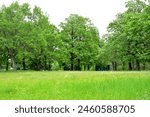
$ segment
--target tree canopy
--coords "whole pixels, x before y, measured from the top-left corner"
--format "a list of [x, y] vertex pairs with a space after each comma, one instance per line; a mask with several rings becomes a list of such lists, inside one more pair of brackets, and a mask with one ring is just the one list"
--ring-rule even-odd
[[[127, 69], [126, 66], [127, 63], [128, 65], [128, 70], [140, 70], [141, 68], [140, 66], [142, 65], [143, 66], [143, 70], [145, 70], [146, 64], [147, 63], [149, 63], [150, 57], [150, 42], [149, 33], [150, 35], [148, 28], [150, 23], [149, 22], [149, 14], [148, 10], [150, 7], [149, 5], [142, 1], [138, 0], [131, 0], [126, 3], [126, 6], [127, 10], [123, 13], [118, 14], [116, 19], [112, 22], [109, 24], [108, 29], [109, 34], [108, 38], [109, 38], [104, 48], [106, 48], [105, 52], [106, 51], [110, 52], [112, 56], [109, 59], [109, 61], [111, 61], [115, 71], [116, 69], [117, 71], [117, 64], [122, 64], [122, 70]], [[111, 53], [114, 52], [113, 54]]]
[[38, 7], [31, 8], [29, 4], [25, 3], [20, 5], [18, 2], [14, 2], [10, 5], [6, 7], [5, 5], [0, 7], [0, 70], [6, 69], [6, 71], [13, 69], [14, 71], [19, 70], [149, 70], [150, 68], [150, 14], [150, 5], [149, 0], [145, 1], [137, 0], [131, 0], [125, 3], [126, 11], [122, 13], [118, 13], [115, 20], [110, 23], [107, 29], [109, 32], [101, 37], [100, 38], [98, 30], [94, 25], [90, 19], [76, 14], [72, 14], [62, 22], [60, 23], [59, 27], [57, 27], [51, 23], [48, 16]]

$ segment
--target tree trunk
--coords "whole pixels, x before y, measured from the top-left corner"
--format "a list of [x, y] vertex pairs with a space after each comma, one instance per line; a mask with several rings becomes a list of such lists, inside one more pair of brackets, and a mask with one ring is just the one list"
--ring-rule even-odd
[[51, 71], [51, 64], [50, 59], [48, 65], [48, 70]]
[[[71, 49], [75, 48], [74, 47], [73, 43], [74, 37], [74, 27], [72, 27], [71, 32], [71, 38], [72, 40], [71, 45]], [[71, 63], [71, 71], [75, 70], [74, 69], [74, 65], [73, 62], [74, 56], [73, 52], [70, 53], [71, 57], [70, 59]]]
[[17, 70], [17, 66], [15, 61], [15, 57], [12, 57], [13, 70], [16, 71]]
[[7, 55], [6, 64], [6, 71], [10, 70], [9, 69], [9, 59]]
[[25, 58], [24, 56], [22, 60], [23, 70], [26, 70]]
[[123, 60], [122, 65], [122, 70], [125, 70], [125, 62]]
[[112, 62], [112, 68], [114, 72], [114, 62]]
[[79, 70], [80, 72], [81, 68], [80, 63], [80, 59], [78, 59], [78, 63], [77, 70]]
[[37, 60], [36, 65], [37, 63], [37, 69], [39, 72], [42, 68], [43, 70], [43, 67], [41, 57]]
[[71, 60], [71, 71], [75, 70], [74, 69], [74, 66]]
[[74, 70], [73, 57], [73, 53], [69, 54], [71, 55], [70, 62], [71, 60], [71, 69], [69, 70], [73, 71]]
[[140, 64], [139, 60], [136, 60], [136, 70], [138, 70], [139, 72], [140, 68]]
[[143, 65], [142, 69], [145, 70], [146, 68], [146, 64], [144, 62]]
[[128, 63], [129, 67], [130, 72], [132, 69], [132, 65], [131, 61]]
[[86, 67], [87, 68], [85, 64], [84, 66], [84, 71], [86, 71]]
[[132, 61], [132, 70], [136, 70], [136, 61]]
[[117, 71], [117, 62], [115, 62], [115, 71]]
[[90, 69], [90, 65], [88, 65], [88, 72]]
[[44, 56], [44, 69], [47, 70], [47, 58], [48, 57]]
[[112, 65], [113, 71], [116, 71], [117, 69], [117, 62], [114, 62], [113, 60]]

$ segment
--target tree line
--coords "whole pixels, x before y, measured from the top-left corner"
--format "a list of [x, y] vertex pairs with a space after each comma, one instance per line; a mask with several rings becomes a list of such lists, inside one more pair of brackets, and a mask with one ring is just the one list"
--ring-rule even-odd
[[126, 11], [117, 15], [116, 19], [109, 24], [108, 29], [108, 34], [107, 34], [103, 36], [106, 43], [102, 50], [101, 56], [106, 56], [104, 57], [108, 60], [104, 62], [110, 62], [111, 60], [113, 70], [148, 70], [150, 67], [149, 68], [150, 62], [150, 1], [133, 0], [129, 0], [131, 1], [126, 2]]
[[124, 13], [118, 14], [115, 20], [109, 24], [108, 29], [108, 34], [106, 34], [102, 37], [99, 36], [98, 30], [91, 21], [90, 19], [76, 14], [71, 14], [65, 21], [60, 23], [59, 27], [57, 27], [50, 22], [48, 16], [38, 7], [31, 8], [29, 4], [25, 3], [20, 5], [18, 2], [14, 2], [10, 5], [6, 7], [5, 5], [1, 6], [0, 11], [0, 70], [4, 69], [7, 71], [11, 69], [15, 70], [80, 70], [78, 71], [85, 70], [149, 70], [150, 56], [150, 40], [149, 36], [150, 20], [149, 14], [150, 12], [150, 8], [149, 3], [138, 0], [131, 0], [125, 4], [127, 9]]

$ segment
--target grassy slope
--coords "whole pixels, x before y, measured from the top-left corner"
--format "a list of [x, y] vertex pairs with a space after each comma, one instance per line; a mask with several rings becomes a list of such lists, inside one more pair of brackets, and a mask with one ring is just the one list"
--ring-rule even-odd
[[61, 72], [15, 72], [17, 73], [9, 72], [0, 72], [0, 99], [150, 99], [150, 72], [65, 72], [59, 71]]

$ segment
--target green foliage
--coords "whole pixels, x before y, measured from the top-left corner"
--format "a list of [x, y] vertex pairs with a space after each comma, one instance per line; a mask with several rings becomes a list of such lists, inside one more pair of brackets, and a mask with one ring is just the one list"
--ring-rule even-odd
[[60, 67], [58, 62], [56, 61], [55, 60], [52, 64], [52, 68], [50, 68], [54, 71], [56, 71], [60, 70]]
[[50, 67], [48, 68], [48, 64], [52, 64], [52, 60], [56, 59], [56, 55], [55, 57], [54, 54], [55, 48], [58, 44], [55, 39], [57, 34], [57, 28], [53, 25], [49, 23], [49, 18], [43, 13], [39, 7], [35, 6], [33, 10], [33, 12], [31, 12], [30, 6], [27, 4], [19, 5], [18, 2], [14, 2], [16, 3], [12, 3], [9, 7], [2, 6], [0, 14], [1, 14], [0, 27], [0, 38], [0, 45], [2, 45], [1, 49], [3, 50], [4, 54], [1, 58], [3, 57], [3, 61], [7, 64], [6, 66], [8, 67], [8, 59], [11, 59], [13, 66], [14, 70], [16, 70], [20, 65], [22, 62], [21, 69], [33, 69], [38, 70], [43, 69], [50, 69]]
[[122, 64], [123, 70], [125, 69], [125, 64], [128, 64], [128, 69], [131, 70], [140, 70], [141, 68], [142, 63], [143, 65], [143, 70], [146, 68], [144, 67], [146, 62], [149, 62], [150, 58], [150, 52], [149, 54], [150, 46], [150, 39], [148, 35], [150, 34], [149, 29], [148, 31], [149, 23], [149, 14], [147, 11], [147, 10], [150, 6], [145, 4], [145, 2], [138, 0], [131, 0], [126, 3], [127, 11], [123, 12], [125, 13], [118, 14], [116, 20], [110, 23], [108, 29], [109, 33], [107, 38], [108, 38], [106, 42], [107, 42], [104, 48], [106, 49], [103, 49], [109, 53], [107, 54], [111, 54], [111, 56], [108, 61], [111, 61], [112, 63], [116, 62], [114, 63]]
[[36, 6], [32, 9], [31, 9], [29, 4], [25, 3], [21, 5], [17, 2], [14, 2], [7, 7], [5, 5], [1, 6], [0, 11], [0, 70], [6, 68], [4, 69], [8, 70], [12, 67], [15, 72], [17, 69], [24, 70], [88, 70], [149, 70], [150, 56], [150, 15], [150, 5], [148, 4], [148, 0], [144, 2], [139, 0], [131, 0], [125, 3], [127, 10], [123, 13], [118, 14], [115, 20], [110, 23], [108, 27], [108, 34], [105, 34], [101, 40], [98, 30], [92, 23], [89, 18], [82, 17], [76, 14], [72, 14], [61, 23], [59, 29], [50, 22], [48, 17], [40, 8]]
[[61, 28], [62, 28], [61, 33], [61, 37], [64, 44], [63, 46], [68, 50], [68, 54], [70, 58], [70, 69], [73, 70], [81, 70], [81, 66], [84, 65], [84, 66], [91, 65], [95, 64], [99, 50], [99, 42], [100, 44], [99, 38], [99, 34], [97, 30], [88, 18], [85, 18], [81, 16], [75, 14], [71, 14], [65, 21], [65, 22], [60, 24]]

